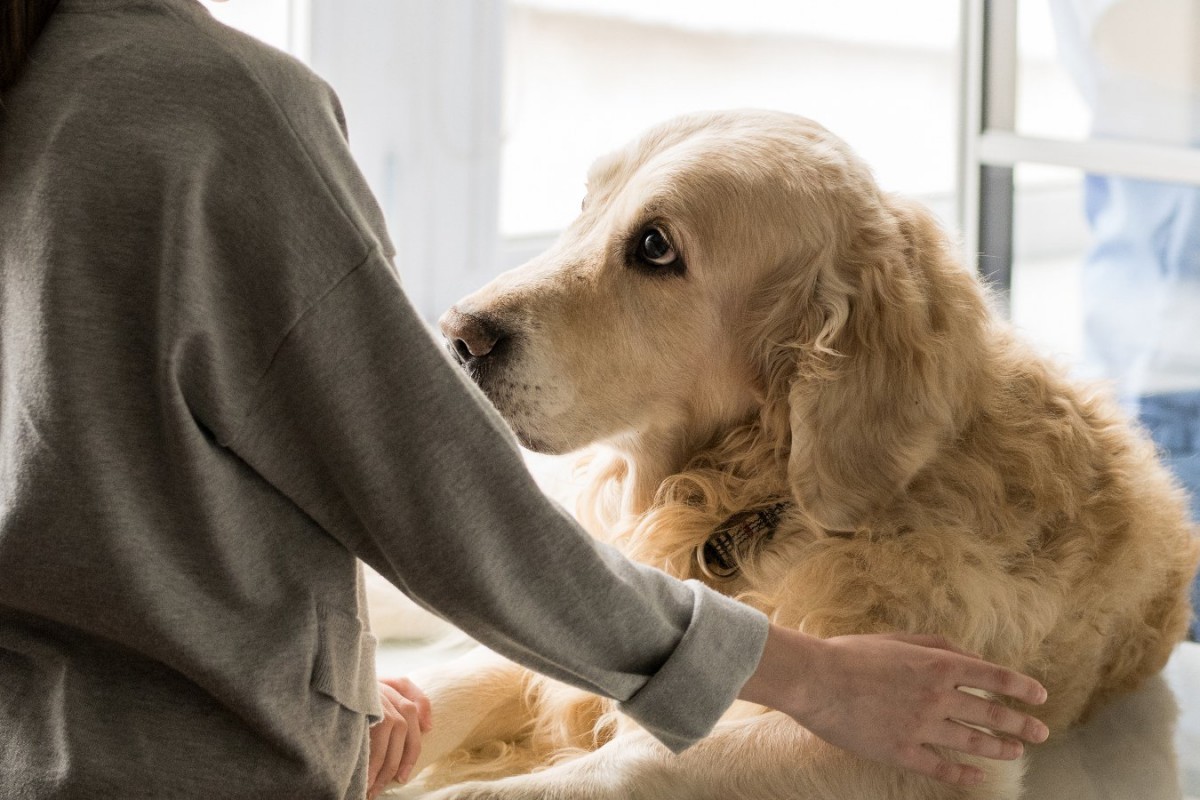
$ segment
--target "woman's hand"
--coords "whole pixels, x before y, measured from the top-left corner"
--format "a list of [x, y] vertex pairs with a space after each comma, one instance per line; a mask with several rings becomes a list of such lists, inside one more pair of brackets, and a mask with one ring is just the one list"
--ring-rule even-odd
[[[773, 625], [759, 667], [743, 688], [740, 697], [785, 712], [822, 739], [868, 758], [908, 768], [950, 784], [967, 786], [979, 783], [985, 777], [978, 767], [952, 762], [938, 755], [930, 746], [943, 747], [978, 756], [1011, 761], [1024, 751], [1019, 739], [1034, 743], [1044, 741], [1049, 733], [1040, 721], [998, 703], [958, 690], [965, 687], [1011, 697], [1028, 704], [1039, 705], [1047, 699], [1045, 689], [1035, 680], [956, 649], [940, 637], [896, 634], [846, 636], [822, 640]], [[999, 736], [977, 730], [962, 723], [994, 730]]]
[[379, 680], [383, 719], [370, 728], [370, 748], [368, 770], [368, 798], [374, 799], [393, 781], [406, 782], [419, 756], [421, 747], [421, 735], [432, 728], [430, 700], [407, 678]]

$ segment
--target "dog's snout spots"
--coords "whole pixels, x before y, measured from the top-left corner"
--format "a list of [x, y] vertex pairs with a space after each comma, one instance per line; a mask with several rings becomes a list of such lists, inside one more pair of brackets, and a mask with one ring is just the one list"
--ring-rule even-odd
[[506, 333], [495, 321], [476, 315], [462, 312], [456, 307], [452, 307], [442, 317], [439, 322], [440, 328], [460, 362], [465, 363], [486, 358], [495, 352], [498, 344], [508, 337]]

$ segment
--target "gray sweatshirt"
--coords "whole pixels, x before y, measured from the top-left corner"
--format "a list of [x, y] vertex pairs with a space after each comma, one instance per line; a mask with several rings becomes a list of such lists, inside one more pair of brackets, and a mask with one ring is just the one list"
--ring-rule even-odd
[[764, 616], [697, 585], [678, 582], [594, 542], [536, 489], [504, 424], [429, 335], [400, 290], [380, 213], [347, 150], [337, 100], [327, 86], [291, 58], [221, 26], [195, 0], [63, 0], [0, 116], [0, 798], [362, 798], [368, 722], [379, 712], [371, 639], [357, 588], [360, 557], [413, 597], [511, 659], [570, 683], [612, 697], [663, 742], [679, 750], [707, 732], [757, 663], [767, 630]]

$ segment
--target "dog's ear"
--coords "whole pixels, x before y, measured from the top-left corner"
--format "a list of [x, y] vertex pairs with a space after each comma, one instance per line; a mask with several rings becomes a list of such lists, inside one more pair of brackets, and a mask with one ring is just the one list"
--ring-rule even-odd
[[796, 501], [815, 523], [828, 530], [851, 531], [868, 524], [873, 513], [905, 487], [948, 439], [956, 435], [972, 385], [987, 311], [979, 285], [952, 259], [948, 239], [928, 212], [914, 203], [886, 197], [879, 204], [862, 212], [844, 246], [832, 248], [811, 282], [799, 327], [800, 340], [785, 348], [796, 366], [786, 387], [790, 441], [788, 477]]

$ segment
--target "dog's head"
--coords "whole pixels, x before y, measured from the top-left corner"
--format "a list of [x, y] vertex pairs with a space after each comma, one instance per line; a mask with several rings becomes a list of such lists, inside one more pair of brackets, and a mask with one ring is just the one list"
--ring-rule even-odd
[[937, 304], [945, 291], [930, 284], [947, 277], [977, 299], [970, 277], [947, 263], [943, 237], [923, 212], [881, 194], [865, 165], [838, 139], [810, 120], [772, 112], [729, 112], [685, 117], [664, 124], [592, 167], [582, 212], [550, 250], [465, 298], [443, 316], [441, 326], [455, 354], [529, 448], [561, 454], [601, 440], [632, 453], [654, 446], [679, 459], [731, 426], [759, 416], [765, 429], [776, 429], [796, 499], [821, 526], [841, 530], [854, 528], [880, 500], [904, 487], [953, 425], [952, 371], [946, 361], [956, 347], [949, 316]]

